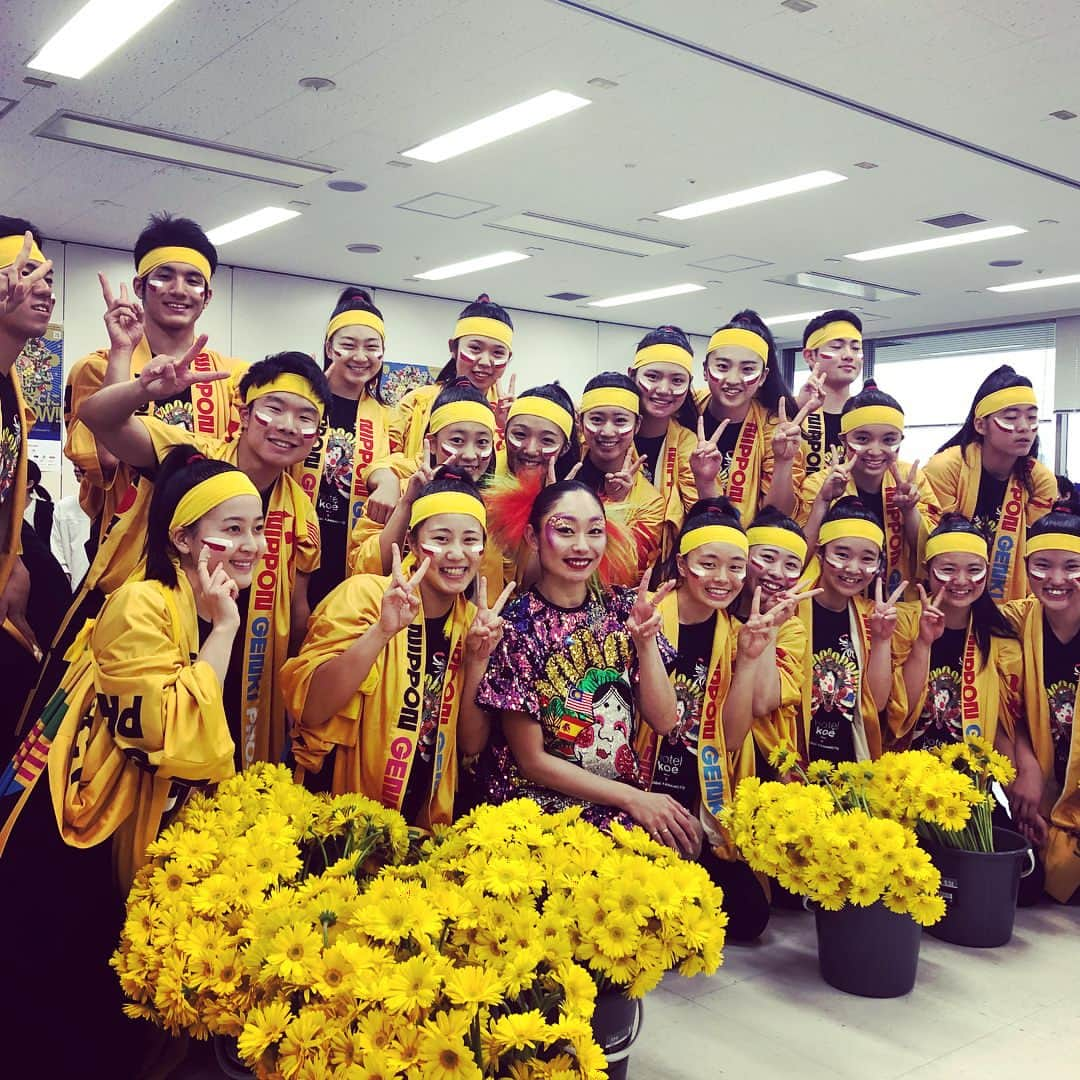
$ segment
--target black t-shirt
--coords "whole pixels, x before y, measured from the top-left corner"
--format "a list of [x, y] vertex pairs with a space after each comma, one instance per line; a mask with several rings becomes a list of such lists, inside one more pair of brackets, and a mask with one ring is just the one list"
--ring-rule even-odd
[[961, 702], [963, 655], [967, 632], [966, 628], [951, 629], [946, 628], [941, 637], [933, 643], [931, 650], [926, 701], [912, 734], [911, 749], [926, 750], [939, 746], [963, 741], [964, 731]]
[[823, 411], [825, 438], [825, 454], [828, 455], [829, 451], [838, 449], [842, 451], [847, 448], [841, 435], [841, 414]]
[[837, 613], [824, 607], [815, 600], [812, 604], [812, 627], [813, 649], [811, 680], [811, 716], [808, 753], [810, 760], [824, 759], [836, 763], [855, 760], [853, 726], [859, 705], [860, 677], [858, 661], [851, 637], [851, 621], [848, 607]]
[[401, 812], [408, 824], [416, 824], [431, 800], [436, 755], [440, 708], [449, 652], [449, 641], [445, 633], [446, 615], [425, 620], [426, 661], [422, 715], [415, 753], [402, 801]]
[[642, 467], [641, 471], [649, 481], [653, 482], [656, 472], [656, 468], [666, 433], [653, 437], [647, 437], [639, 434], [634, 437], [634, 444], [638, 454], [646, 459]]
[[674, 684], [676, 696], [677, 725], [659, 741], [651, 789], [671, 796], [692, 812], [695, 808], [700, 795], [697, 759], [701, 715], [717, 617], [715, 613], [702, 623], [680, 625]]
[[1053, 741], [1055, 774], [1059, 784], [1065, 781], [1071, 745], [1078, 680], [1080, 676], [1080, 633], [1067, 643], [1060, 642], [1043, 615], [1043, 650], [1044, 682], [1049, 708], [1050, 729]]
[[[19, 414], [14, 386], [10, 375], [0, 377], [0, 457], [0, 507], [4, 504], [10, 496], [16, 477], [22, 434], [22, 418]], [[45, 543], [50, 540], [46, 536]]]
[[857, 488], [858, 497], [868, 509], [872, 510], [877, 516], [879, 522], [884, 522], [884, 514], [882, 490], [880, 487], [877, 491], [873, 492], [864, 491], [863, 489]]
[[578, 474], [575, 478], [599, 494], [603, 494], [606, 472], [597, 467], [587, 455]]
[[996, 533], [1004, 502], [1008, 480], [996, 478], [984, 469], [981, 473], [977, 498], [972, 521], [987, 540], [991, 543]]

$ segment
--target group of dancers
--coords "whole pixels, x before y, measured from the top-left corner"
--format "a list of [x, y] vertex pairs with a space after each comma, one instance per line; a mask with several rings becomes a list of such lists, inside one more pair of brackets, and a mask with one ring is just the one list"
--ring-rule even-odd
[[[318, 354], [286, 350], [249, 364], [213, 350], [197, 324], [211, 299], [217, 253], [197, 223], [160, 214], [135, 241], [133, 285], [100, 282], [105, 310], [102, 349], [74, 363], [68, 380], [66, 453], [81, 472], [81, 503], [93, 521], [90, 568], [50, 640], [37, 640], [22, 529], [27, 423], [14, 362], [25, 342], [43, 333], [52, 310], [51, 265], [32, 224], [0, 217], [0, 348], [1, 658], [10, 686], [30, 680], [16, 730], [24, 780], [4, 792], [49, 805], [48, 819], [82, 859], [109, 839], [121, 884], [144, 860], [146, 846], [192, 792], [259, 761], [287, 761], [312, 789], [370, 795], [427, 830], [481, 802], [528, 796], [550, 811], [581, 803], [589, 821], [635, 824], [707, 868], [724, 889], [732, 938], [756, 938], [769, 918], [765, 888], [737, 857], [717, 817], [743, 778], [770, 774], [769, 751], [790, 743], [805, 760], [857, 761], [982, 735], [1014, 762], [1018, 776], [1007, 792], [1013, 822], [1039, 852], [1047, 893], [1064, 903], [1080, 885], [1080, 749], [1073, 723], [1080, 667], [1080, 506], [1037, 459], [1038, 404], [1029, 380], [1002, 365], [980, 385], [961, 429], [926, 463], [901, 459], [905, 412], [899, 400], [862, 377], [862, 324], [851, 311], [825, 311], [804, 328], [803, 355], [811, 372], [796, 396], [785, 383], [772, 334], [754, 311], [741, 311], [712, 335], [702, 357], [674, 325], [647, 332], [622, 370], [594, 375], [576, 403], [557, 382], [522, 389], [511, 314], [483, 295], [449, 329], [449, 358], [436, 380], [387, 407], [380, 393], [389, 328], [367, 290], [347, 287], [329, 317]], [[45, 770], [48, 794], [30, 798], [34, 777]]]

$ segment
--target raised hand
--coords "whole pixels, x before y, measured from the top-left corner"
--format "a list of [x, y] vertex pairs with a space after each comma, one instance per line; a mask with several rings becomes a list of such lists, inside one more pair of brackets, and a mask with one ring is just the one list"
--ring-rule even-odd
[[747, 660], [758, 659], [776, 639], [776, 627], [772, 613], [761, 614], [761, 587], [757, 586], [754, 591], [751, 602], [751, 608], [749, 617], [739, 630], [737, 642], [737, 655]]
[[650, 599], [648, 592], [648, 583], [652, 572], [650, 568], [645, 571], [637, 588], [635, 602], [628, 617], [626, 627], [635, 643], [639, 646], [656, 637], [662, 626], [662, 616], [658, 609], [659, 604], [675, 587], [675, 581], [663, 582]]
[[516, 398], [516, 372], [510, 378], [508, 391], [504, 393], [501, 387], [500, 379], [495, 381], [496, 401], [494, 407], [498, 428], [504, 431], [508, 418], [510, 409]]
[[819, 359], [814, 365], [810, 374], [797, 396], [798, 403], [804, 407], [808, 407], [808, 411], [814, 411], [822, 407], [826, 396], [823, 365]]
[[778, 404], [778, 422], [773, 431], [772, 438], [772, 448], [775, 462], [794, 460], [801, 446], [803, 437], [801, 426], [812, 407], [809, 403], [803, 406], [791, 421], [787, 420], [785, 399], [782, 395]]
[[121, 282], [119, 298], [115, 298], [104, 274], [99, 272], [98, 277], [106, 307], [104, 320], [112, 348], [129, 352], [136, 347], [144, 336], [144, 315], [142, 306], [137, 299], [129, 298], [126, 285]]
[[7, 314], [19, 307], [30, 293], [36, 283], [44, 278], [52, 269], [52, 260], [46, 260], [24, 277], [23, 271], [29, 259], [34, 241], [31, 232], [26, 231], [23, 243], [12, 264], [0, 270], [0, 312]]
[[181, 359], [166, 355], [156, 357], [143, 368], [138, 378], [141, 387], [153, 401], [179, 396], [193, 385], [230, 378], [230, 373], [226, 371], [213, 371], [199, 372], [192, 369], [193, 362], [202, 351], [208, 339], [207, 335], [199, 335]]
[[215, 629], [239, 629], [240, 618], [237, 600], [239, 589], [238, 585], [226, 572], [221, 564], [216, 565], [212, 573], [208, 571], [208, 563], [211, 553], [211, 548], [204, 544], [201, 550], [196, 566], [197, 576], [201, 597], [209, 614], [209, 620]]
[[797, 613], [800, 604], [805, 601], [811, 600], [825, 591], [820, 588], [812, 589], [808, 586], [801, 589], [795, 588], [786, 590], [778, 594], [772, 606], [767, 613], [774, 627], [779, 628]]
[[730, 419], [721, 420], [712, 437], [706, 438], [704, 428], [704, 417], [699, 414], [697, 424], [698, 442], [690, 457], [690, 465], [700, 492], [701, 486], [714, 483], [723, 466], [724, 455], [717, 447], [718, 441], [730, 423]]
[[486, 578], [479, 576], [477, 581], [476, 600], [477, 611], [466, 637], [465, 649], [469, 659], [479, 661], [487, 660], [501, 640], [503, 633], [503, 620], [500, 614], [515, 587], [515, 582], [511, 581], [504, 588], [493, 606], [488, 607], [488, 594]]
[[880, 576], [876, 580], [874, 607], [868, 619], [871, 641], [882, 641], [890, 639], [895, 629], [898, 614], [896, 604], [907, 586], [908, 581], [902, 581], [890, 595], [885, 600], [883, 586]]
[[830, 504], [841, 497], [847, 489], [854, 468], [858, 459], [858, 448], [849, 447], [846, 462], [842, 457], [838, 449], [831, 447], [827, 459], [828, 471], [819, 491], [819, 496], [826, 504]]
[[420, 599], [418, 588], [430, 566], [430, 557], [425, 557], [414, 574], [406, 579], [403, 571], [400, 550], [396, 543], [392, 547], [392, 562], [391, 581], [383, 597], [378, 625], [387, 636], [392, 637], [411, 624], [420, 610]]
[[[415, 473], [410, 477], [403, 496], [410, 504], [418, 498], [425, 486], [432, 481], [437, 467], [435, 460], [434, 448], [431, 436], [424, 436], [424, 453]], [[457, 456], [454, 451], [444, 464], [450, 465], [455, 461]]]
[[922, 610], [920, 614], [918, 633], [918, 640], [929, 647], [943, 635], [945, 627], [945, 615], [940, 606], [945, 590], [943, 586], [931, 600], [928, 596], [921, 583], [917, 589]]
[[628, 498], [633, 487], [636, 475], [643, 466], [647, 458], [643, 456], [633, 461], [633, 447], [628, 447], [625, 459], [621, 469], [613, 473], [605, 474], [604, 496], [612, 502], [622, 502]]
[[888, 469], [896, 484], [891, 501], [905, 516], [917, 507], [920, 495], [917, 483], [919, 461], [917, 460], [912, 464], [906, 478], [902, 478], [895, 459], [889, 463]]

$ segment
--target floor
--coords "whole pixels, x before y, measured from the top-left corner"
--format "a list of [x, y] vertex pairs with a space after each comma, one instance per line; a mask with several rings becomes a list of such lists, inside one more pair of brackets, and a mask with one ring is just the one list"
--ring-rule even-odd
[[798, 911], [776, 911], [760, 944], [747, 947], [729, 946], [716, 976], [687, 979], [672, 974], [646, 999], [643, 1029], [630, 1057], [629, 1080], [714, 1080], [718, 1077], [878, 1080], [955, 1080], [1080, 1075], [1080, 908], [1044, 904], [1018, 912], [1013, 941], [1001, 948], [984, 950], [960, 948], [923, 935], [916, 988], [904, 998], [877, 1000], [851, 996], [827, 986], [818, 974], [814, 918]]

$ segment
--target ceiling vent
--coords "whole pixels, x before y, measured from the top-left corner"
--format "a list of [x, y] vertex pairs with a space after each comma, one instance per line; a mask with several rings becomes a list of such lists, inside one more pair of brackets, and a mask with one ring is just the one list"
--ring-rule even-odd
[[640, 258], [658, 254], [667, 254], [688, 248], [688, 244], [658, 239], [642, 235], [552, 216], [530, 211], [525, 211], [501, 221], [488, 223], [488, 227], [530, 236], [563, 242], [577, 246]]
[[6, 115], [18, 104], [18, 100], [0, 97], [0, 118], [2, 118]]
[[923, 223], [945, 229], [953, 229], [983, 222], [987, 220], [963, 211], [922, 220]]
[[569, 292], [561, 292], [553, 294], [548, 294], [548, 298], [567, 302], [580, 300], [585, 298], [590, 294], [585, 294], [567, 291]]
[[775, 279], [765, 279], [770, 283], [837, 295], [850, 299], [876, 303], [884, 300], [895, 299], [920, 295], [917, 291], [903, 290], [857, 280], [812, 272], [800, 272]]
[[736, 255], [725, 255], [687, 265], [694, 267], [721, 273], [733, 273], [773, 265], [770, 261]]
[[439, 192], [435, 192], [397, 205], [397, 208], [447, 219], [460, 219], [492, 209], [497, 205]]

